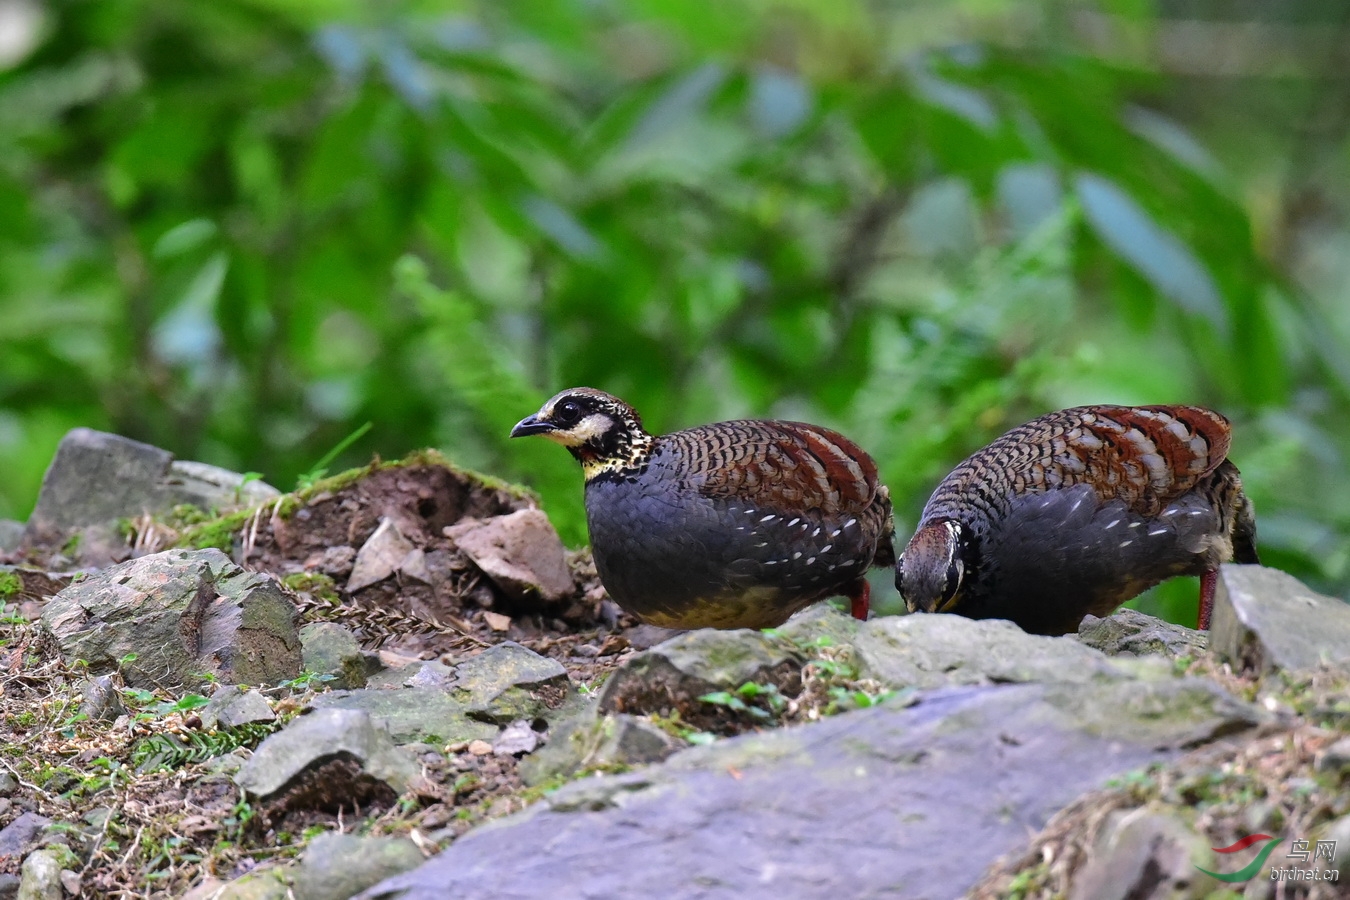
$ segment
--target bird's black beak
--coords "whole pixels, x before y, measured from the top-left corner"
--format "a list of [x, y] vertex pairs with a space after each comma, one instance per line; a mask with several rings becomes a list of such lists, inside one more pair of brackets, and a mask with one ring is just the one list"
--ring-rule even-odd
[[536, 414], [526, 417], [516, 424], [509, 434], [511, 438], [543, 434], [548, 432], [557, 430], [553, 424], [540, 420]]

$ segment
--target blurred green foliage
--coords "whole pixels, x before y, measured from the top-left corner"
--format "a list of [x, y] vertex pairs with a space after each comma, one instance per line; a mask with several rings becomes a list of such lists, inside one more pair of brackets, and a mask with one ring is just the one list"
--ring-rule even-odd
[[[440, 445], [462, 462], [534, 485], [569, 543], [584, 542], [580, 474], [565, 453], [543, 442], [507, 442], [509, 427], [559, 388], [585, 383], [624, 396], [660, 431], [731, 416], [772, 415], [819, 421], [847, 432], [877, 456], [906, 536], [932, 486], [953, 463], [1006, 428], [1051, 408], [1085, 402], [1198, 402], [1221, 408], [1238, 426], [1234, 454], [1260, 511], [1261, 551], [1270, 562], [1343, 594], [1350, 579], [1350, 486], [1344, 476], [1350, 425], [1350, 267], [1326, 261], [1350, 241], [1335, 215], [1296, 216], [1312, 191], [1321, 210], [1348, 207], [1344, 177], [1327, 175], [1326, 161], [1346, 158], [1345, 125], [1287, 141], [1291, 119], [1346, 100], [1344, 84], [1308, 69], [1228, 78], [1170, 71], [1162, 48], [1171, 21], [1144, 2], [1029, 4], [992, 0], [884, 4], [850, 0], [363, 2], [356, 0], [105, 0], [32, 6], [35, 16], [31, 43], [0, 74], [0, 515], [25, 517], [57, 440], [75, 424], [113, 430], [288, 486], [363, 422], [375, 423], [333, 466]], [[1265, 24], [1347, 36], [1334, 8], [1301, 2]], [[1144, 601], [1183, 622], [1194, 610], [1193, 584]], [[1172, 12], [1225, 24], [1225, 4], [1172, 3]]]

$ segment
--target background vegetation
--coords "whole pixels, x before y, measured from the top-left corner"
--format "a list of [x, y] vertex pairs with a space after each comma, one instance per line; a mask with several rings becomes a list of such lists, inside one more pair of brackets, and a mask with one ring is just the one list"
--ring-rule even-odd
[[[560, 387], [588, 383], [630, 399], [655, 431], [740, 415], [792, 416], [835, 425], [874, 452], [892, 489], [903, 534], [948, 466], [1004, 429], [1050, 408], [1084, 402], [1200, 402], [1224, 410], [1238, 425], [1234, 453], [1258, 507], [1264, 557], [1342, 596], [1350, 582], [1350, 302], [1350, 140], [1350, 7], [1334, 1], [1106, 0], [1090, 3], [995, 0], [626, 0], [395, 3], [354, 0], [0, 0], [0, 515], [25, 518], [59, 436], [76, 424], [112, 430], [237, 470], [255, 470], [283, 488], [366, 420], [375, 424], [334, 466], [436, 444], [465, 463], [535, 485], [569, 543], [584, 542], [580, 473], [557, 447], [505, 439], [510, 426]], [[1147, 601], [1182, 622], [1194, 614], [1193, 584]]]

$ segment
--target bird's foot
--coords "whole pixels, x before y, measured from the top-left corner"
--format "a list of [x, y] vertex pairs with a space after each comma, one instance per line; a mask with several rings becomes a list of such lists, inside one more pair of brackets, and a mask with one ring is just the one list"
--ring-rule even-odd
[[1210, 626], [1218, 577], [1218, 568], [1212, 568], [1206, 570], [1200, 577], [1200, 597], [1197, 629], [1208, 632]]
[[851, 601], [851, 614], [855, 619], [866, 621], [870, 612], [870, 584], [866, 579], [860, 578], [851, 587], [847, 595]]

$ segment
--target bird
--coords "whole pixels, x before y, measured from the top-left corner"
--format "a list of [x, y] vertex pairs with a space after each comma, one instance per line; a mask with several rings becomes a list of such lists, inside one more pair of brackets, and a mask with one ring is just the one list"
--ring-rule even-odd
[[851, 441], [830, 429], [800, 422], [773, 420], [729, 420], [657, 436], [648, 433], [631, 405], [598, 389], [578, 387], [561, 391], [512, 428], [511, 438], [539, 435], [566, 447], [583, 469], [586, 518], [597, 572], [612, 600], [643, 622], [671, 629], [776, 627], [802, 608], [832, 596], [848, 596], [854, 617], [866, 619], [871, 605], [867, 569], [895, 565], [890, 497], [872, 458]]
[[1085, 615], [1105, 616], [1146, 589], [1174, 576], [1197, 575], [1202, 579], [1198, 627], [1208, 629], [1221, 562], [1257, 563], [1254, 506], [1243, 492], [1239, 471], [1229, 458], [1231, 423], [1221, 414], [1198, 406], [1127, 406], [1097, 405], [1060, 409], [1014, 428], [963, 461], [939, 483], [924, 508], [916, 531], [896, 562], [896, 585], [911, 612], [950, 612], [976, 619], [1007, 618], [1029, 633], [1056, 635], [1076, 632]]

